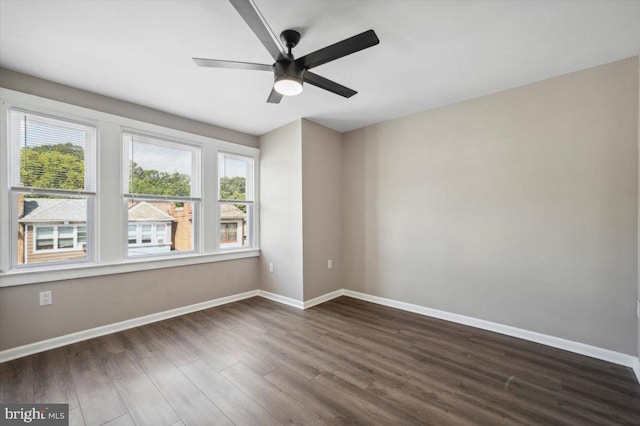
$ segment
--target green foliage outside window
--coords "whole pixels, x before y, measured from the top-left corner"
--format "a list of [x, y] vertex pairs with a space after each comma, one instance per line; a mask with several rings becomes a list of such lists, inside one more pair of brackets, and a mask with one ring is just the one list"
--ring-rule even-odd
[[190, 176], [176, 172], [172, 173], [162, 172], [151, 169], [144, 169], [133, 162], [132, 169], [130, 187], [130, 192], [134, 194], [159, 195], [182, 196], [190, 196]]
[[[84, 190], [84, 148], [70, 143], [65, 143], [24, 148], [21, 151], [21, 166], [20, 175], [22, 185], [28, 187], [73, 190]], [[149, 169], [144, 169], [133, 162], [130, 186], [131, 193], [151, 195], [190, 196], [190, 176], [179, 173], [170, 173]]]
[[245, 177], [220, 177], [220, 199], [227, 200], [246, 200], [245, 191]]
[[[220, 177], [220, 199], [227, 200], [246, 200], [245, 181], [245, 177]], [[237, 205], [238, 208], [246, 214], [246, 205]]]
[[21, 165], [20, 176], [22, 185], [29, 187], [57, 189], [76, 190], [84, 189], [84, 148], [70, 143], [46, 145], [21, 149]]

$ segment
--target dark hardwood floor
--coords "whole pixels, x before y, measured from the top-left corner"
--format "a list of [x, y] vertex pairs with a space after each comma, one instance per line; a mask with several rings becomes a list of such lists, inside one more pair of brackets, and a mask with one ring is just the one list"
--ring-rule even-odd
[[257, 297], [102, 337], [0, 364], [0, 401], [35, 403], [69, 402], [71, 424], [102, 425], [213, 425], [340, 424], [393, 425], [426, 424], [442, 425], [609, 424], [640, 424], [640, 390], [631, 369], [534, 343], [343, 297], [303, 311]]

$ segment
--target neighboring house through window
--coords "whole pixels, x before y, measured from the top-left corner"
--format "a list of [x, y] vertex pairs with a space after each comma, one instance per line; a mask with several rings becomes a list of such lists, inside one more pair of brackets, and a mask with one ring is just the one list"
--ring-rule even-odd
[[[47, 258], [63, 256], [67, 260], [85, 257], [87, 231], [86, 224], [80, 220], [86, 216], [85, 205], [82, 200], [66, 199], [42, 199], [24, 198], [23, 202], [26, 207], [26, 214], [19, 220], [25, 231], [20, 242], [26, 249], [21, 260], [23, 264], [47, 261]], [[128, 250], [135, 255], [165, 253], [173, 250], [173, 241], [189, 240], [191, 235], [186, 232], [187, 227], [180, 227], [179, 222], [184, 219], [183, 208], [177, 208], [170, 202], [157, 203], [132, 202], [128, 210]], [[222, 218], [224, 223], [233, 229], [227, 242], [239, 244], [242, 233], [236, 231], [242, 229], [244, 213], [237, 209], [229, 209]]]
[[233, 204], [221, 204], [220, 215], [220, 243], [222, 247], [241, 246], [246, 238], [246, 214], [237, 206]]
[[128, 210], [128, 241], [129, 253], [134, 255], [171, 252], [172, 248], [172, 225], [177, 219], [149, 203], [143, 201], [133, 204]]

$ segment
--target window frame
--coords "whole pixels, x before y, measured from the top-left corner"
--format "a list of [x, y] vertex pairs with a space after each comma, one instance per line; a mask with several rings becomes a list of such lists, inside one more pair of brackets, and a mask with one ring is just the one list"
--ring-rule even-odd
[[[202, 200], [203, 200], [202, 191], [203, 149], [202, 145], [176, 138], [172, 139], [164, 135], [159, 136], [151, 133], [129, 128], [122, 128], [121, 134], [123, 167], [121, 179], [122, 189], [122, 194], [124, 201], [125, 216], [127, 223], [125, 229], [127, 236], [125, 243], [124, 256], [126, 260], [162, 258], [180, 256], [202, 252], [201, 239], [199, 235]], [[125, 159], [128, 165], [129, 153], [127, 143], [125, 143], [125, 135], [137, 136], [147, 140], [142, 142], [149, 144], [157, 141], [159, 146], [172, 148], [176, 147], [191, 151], [192, 155], [191, 163], [192, 171], [191, 181], [190, 196], [172, 196], [129, 193], [129, 182], [124, 178], [130, 174], [124, 170]], [[128, 218], [129, 204], [133, 201], [162, 202], [178, 202], [191, 203], [193, 216], [192, 225], [192, 250], [172, 250], [168, 252], [131, 255], [129, 251], [128, 236]], [[142, 243], [136, 247], [153, 246], [155, 239], [155, 226], [152, 226], [152, 243]], [[141, 241], [141, 226], [138, 230], [137, 241]], [[174, 245], [172, 240], [169, 245]], [[134, 142], [132, 138], [131, 145]]]
[[[9, 230], [7, 234], [9, 238], [6, 253], [0, 253], [0, 273], [6, 270], [12, 271], [49, 269], [59, 267], [69, 267], [94, 263], [96, 258], [96, 229], [95, 206], [98, 195], [98, 167], [99, 163], [98, 154], [100, 146], [98, 122], [89, 118], [70, 114], [60, 111], [51, 111], [35, 106], [14, 103], [8, 104], [3, 99], [1, 111], [3, 124], [6, 128], [1, 141], [6, 151], [6, 175], [0, 177], [0, 181], [6, 180], [9, 213], [0, 211], [0, 217], [8, 217]], [[11, 126], [11, 116], [13, 111], [39, 116], [44, 118], [87, 127], [93, 129], [93, 137], [85, 148], [84, 169], [85, 167], [84, 189], [77, 190], [31, 187], [20, 185], [20, 170], [14, 169], [14, 162], [15, 147], [12, 139]], [[84, 259], [69, 259], [22, 264], [18, 264], [18, 234], [19, 218], [17, 214], [18, 199], [19, 195], [28, 196], [39, 195], [86, 199], [87, 204], [85, 225], [87, 229], [86, 255]], [[93, 165], [93, 182], [89, 182], [94, 189], [87, 189], [87, 169]], [[54, 238], [54, 248], [48, 251], [54, 253], [56, 240]], [[36, 253], [36, 246], [34, 240], [34, 253]], [[72, 251], [77, 250], [63, 250], [57, 252]], [[39, 250], [40, 254], [47, 251]]]
[[[218, 168], [221, 155], [226, 155], [240, 159], [247, 159], [251, 160], [253, 166], [249, 172], [245, 182], [245, 200], [234, 200], [222, 199], [220, 196], [220, 186], [221, 178], [220, 171], [217, 169], [216, 186], [216, 249], [219, 251], [230, 251], [234, 250], [255, 248], [259, 243], [258, 239], [259, 235], [258, 225], [259, 218], [254, 207], [259, 194], [258, 179], [258, 168], [257, 159], [253, 156], [227, 150], [218, 150], [217, 154], [216, 169]], [[245, 246], [242, 241], [238, 244], [229, 243], [224, 246], [220, 236], [222, 228], [221, 205], [245, 205], [247, 210], [246, 215], [247, 245]], [[251, 199], [248, 199], [251, 194]], [[245, 237], [241, 236], [242, 240]]]

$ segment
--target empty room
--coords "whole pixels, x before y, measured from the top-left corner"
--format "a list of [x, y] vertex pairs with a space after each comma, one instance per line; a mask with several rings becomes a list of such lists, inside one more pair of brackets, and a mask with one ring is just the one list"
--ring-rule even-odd
[[640, 0], [0, 0], [0, 425], [372, 425], [640, 425], [640, 261], [639, 244]]

